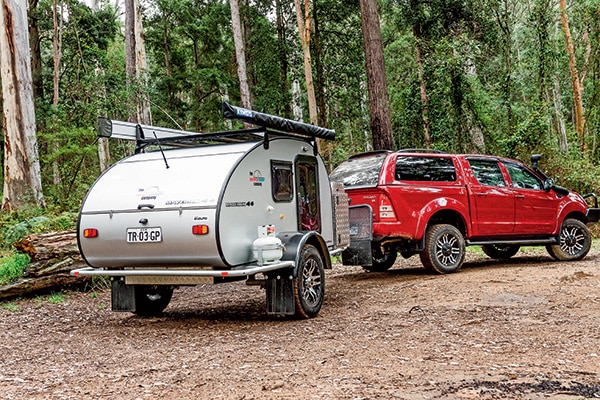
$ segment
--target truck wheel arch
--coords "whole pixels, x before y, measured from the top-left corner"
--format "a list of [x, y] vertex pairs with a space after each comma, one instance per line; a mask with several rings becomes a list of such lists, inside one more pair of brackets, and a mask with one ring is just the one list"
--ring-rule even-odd
[[459, 211], [455, 209], [439, 209], [434, 213], [433, 213], [427, 218], [425, 218], [419, 223], [417, 235], [415, 236], [421, 244], [424, 244], [425, 237], [428, 227], [439, 224], [448, 224], [454, 226], [462, 233], [464, 238], [469, 238], [469, 228], [463, 214]]

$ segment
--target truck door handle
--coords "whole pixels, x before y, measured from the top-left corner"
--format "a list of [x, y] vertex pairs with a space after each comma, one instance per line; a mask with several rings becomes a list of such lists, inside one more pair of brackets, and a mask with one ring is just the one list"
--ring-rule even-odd
[[152, 209], [155, 207], [154, 204], [139, 204], [137, 207], [138, 211], [139, 210], [143, 208], [147, 208]]
[[516, 198], [525, 198], [525, 196], [523, 195], [515, 195]]

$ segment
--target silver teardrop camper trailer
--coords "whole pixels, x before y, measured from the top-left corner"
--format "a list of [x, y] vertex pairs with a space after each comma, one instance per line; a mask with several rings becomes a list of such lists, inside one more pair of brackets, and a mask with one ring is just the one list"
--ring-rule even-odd
[[121, 160], [102, 174], [90, 189], [81, 207], [78, 225], [78, 242], [81, 253], [89, 267], [71, 271], [76, 276], [109, 276], [111, 281], [112, 309], [144, 315], [154, 315], [162, 312], [168, 304], [175, 288], [181, 286], [242, 280], [265, 288], [268, 314], [313, 317], [320, 311], [325, 291], [325, 269], [331, 268], [330, 255], [340, 252], [349, 245], [348, 200], [342, 187], [330, 184], [325, 166], [315, 147], [316, 138], [334, 140], [334, 131], [237, 107], [224, 103], [224, 117], [244, 121], [257, 127], [250, 129], [201, 134], [99, 118], [99, 136], [136, 141], [136, 153]]

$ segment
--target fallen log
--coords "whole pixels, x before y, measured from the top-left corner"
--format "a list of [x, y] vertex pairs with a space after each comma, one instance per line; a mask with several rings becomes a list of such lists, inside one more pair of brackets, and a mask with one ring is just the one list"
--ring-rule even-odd
[[77, 244], [76, 231], [53, 232], [29, 235], [13, 245], [17, 250], [29, 255], [31, 262], [25, 267], [22, 278], [12, 283], [0, 286], [0, 300], [49, 292], [72, 286], [84, 286], [92, 281], [88, 278], [74, 277], [69, 274], [72, 269], [79, 268], [86, 266], [80, 254]]

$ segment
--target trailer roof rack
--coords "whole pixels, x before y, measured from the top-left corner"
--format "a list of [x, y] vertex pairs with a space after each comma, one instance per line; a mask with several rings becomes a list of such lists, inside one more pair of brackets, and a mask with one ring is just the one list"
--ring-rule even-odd
[[104, 117], [98, 117], [97, 133], [99, 137], [113, 138], [127, 140], [136, 141], [136, 153], [140, 152], [149, 146], [190, 147], [206, 146], [222, 144], [240, 143], [252, 141], [263, 141], [266, 149], [269, 145], [269, 136], [288, 136], [300, 138], [305, 140], [319, 138], [330, 140], [334, 140], [336, 131], [299, 122], [234, 106], [223, 102], [223, 113], [225, 118], [241, 120], [259, 127], [238, 130], [204, 133], [200, 133], [108, 119]]

